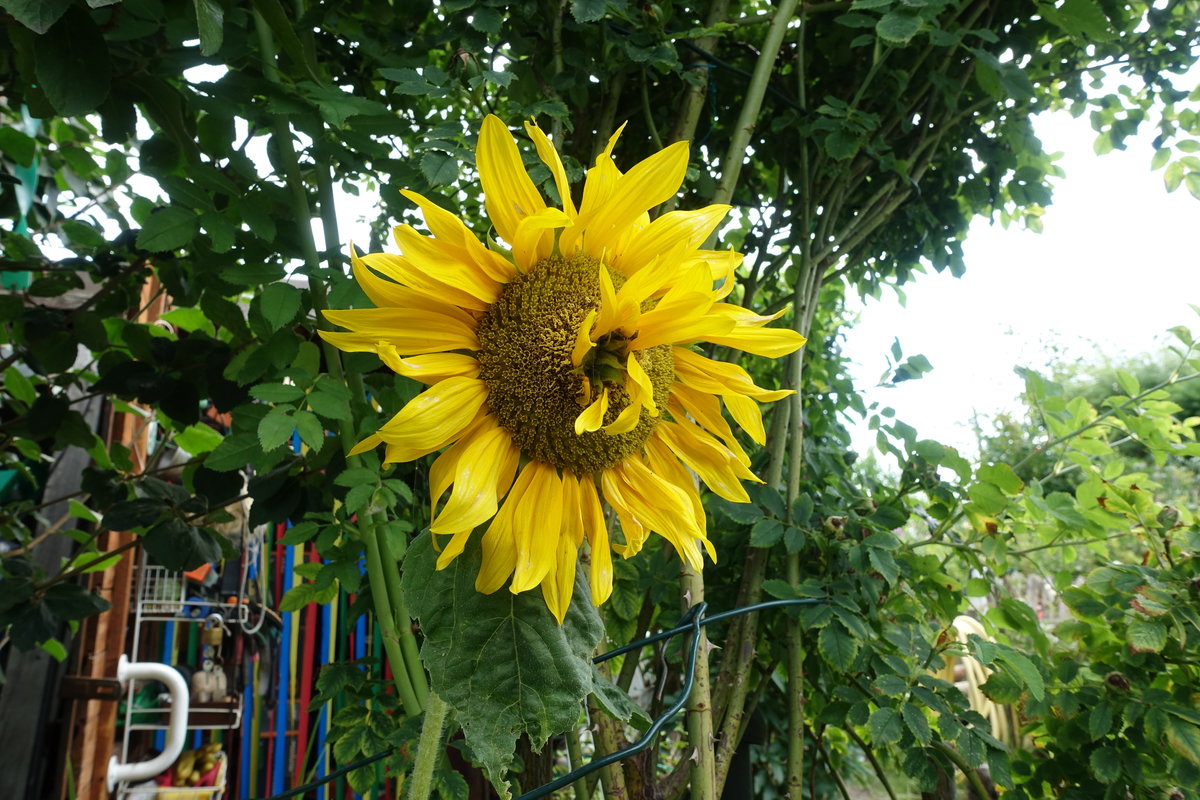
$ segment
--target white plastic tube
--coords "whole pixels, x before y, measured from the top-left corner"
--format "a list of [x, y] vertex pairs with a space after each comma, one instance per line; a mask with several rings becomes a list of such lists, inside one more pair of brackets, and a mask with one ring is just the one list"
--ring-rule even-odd
[[123, 653], [118, 662], [117, 678], [123, 687], [131, 680], [146, 681], [160, 681], [166, 686], [171, 698], [171, 704], [164, 750], [152, 760], [127, 764], [119, 762], [115, 756], [110, 759], [107, 771], [107, 785], [110, 792], [114, 791], [118, 783], [144, 780], [155, 777], [166, 770], [177, 760], [183, 749], [185, 741], [189, 707], [189, 693], [187, 685], [181, 673], [172, 666], [156, 662], [130, 662]]

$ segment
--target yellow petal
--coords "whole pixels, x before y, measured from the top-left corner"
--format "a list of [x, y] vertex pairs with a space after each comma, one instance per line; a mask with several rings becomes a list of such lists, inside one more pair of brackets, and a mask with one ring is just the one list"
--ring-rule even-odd
[[378, 276], [368, 268], [351, 243], [350, 248], [352, 272], [356, 282], [375, 306], [411, 307], [426, 302], [440, 306], [446, 306], [410, 288]]
[[581, 210], [575, 229], [583, 229], [582, 247], [586, 253], [598, 257], [607, 249], [613, 249], [618, 243], [617, 239], [647, 211], [675, 195], [684, 179], [689, 157], [689, 144], [681, 140], [648, 157], [618, 178], [609, 195], [602, 205], [591, 205]]
[[471, 260], [493, 278], [502, 283], [508, 283], [516, 274], [513, 264], [498, 253], [490, 250], [481, 243], [459, 218], [418, 193], [402, 189], [400, 193], [421, 208], [428, 228], [435, 237], [462, 248], [468, 255]]
[[[474, 327], [457, 318], [421, 309], [402, 309], [385, 308], [330, 311], [323, 312], [327, 320], [337, 325], [348, 328], [358, 336], [347, 336], [338, 332], [318, 331], [323, 338], [340, 349], [373, 349], [355, 347], [354, 342], [360, 342], [366, 337], [389, 344], [401, 355], [415, 355], [454, 350], [478, 350], [479, 346]], [[342, 347], [343, 342], [349, 346]]]
[[670, 422], [663, 420], [656, 429], [655, 435], [663, 440], [678, 458], [699, 476], [710, 489], [719, 496], [732, 502], [749, 502], [750, 500], [735, 471], [734, 466], [741, 466], [734, 455], [698, 427], [681, 422]]
[[456, 557], [462, 553], [468, 541], [473, 529], [468, 529], [454, 534], [449, 542], [439, 555], [436, 564], [436, 569], [441, 570], [450, 564]]
[[760, 444], [765, 444], [766, 436], [759, 408], [754, 400], [739, 394], [726, 394], [721, 397], [738, 425], [750, 435], [753, 440]]
[[378, 434], [389, 446], [387, 454], [388, 463], [413, 460], [456, 441], [473, 421], [485, 402], [487, 395], [486, 385], [480, 380], [455, 376], [442, 381], [423, 392], [410, 402], [386, 424], [379, 429]]
[[476, 160], [488, 215], [500, 236], [512, 245], [515, 241], [519, 223], [523, 217], [543, 211], [547, 207], [526, 171], [515, 140], [503, 122], [493, 115], [488, 115], [483, 121], [476, 149]]
[[728, 362], [715, 361], [685, 348], [676, 347], [672, 350], [675, 366], [677, 380], [693, 388], [712, 394], [741, 394], [765, 402], [772, 402], [795, 393], [791, 390], [766, 390], [756, 385], [750, 375], [738, 365]]
[[690, 211], [674, 211], [662, 215], [632, 237], [630, 242], [614, 260], [614, 264], [626, 274], [634, 275], [643, 265], [650, 263], [658, 254], [665, 253], [679, 247], [688, 250], [694, 250], [702, 245], [732, 207], [725, 205], [711, 205], [702, 209]]
[[478, 376], [480, 367], [475, 357], [459, 353], [434, 353], [412, 356], [407, 358], [401, 357], [395, 347], [381, 342], [376, 349], [377, 354], [384, 364], [397, 373], [426, 384], [434, 384], [450, 377], [462, 376], [474, 378]]
[[464, 251], [456, 246], [447, 244], [437, 239], [421, 235], [415, 228], [408, 224], [395, 227], [392, 234], [405, 259], [429, 276], [446, 285], [464, 292], [486, 303], [493, 303], [498, 296], [501, 284], [483, 270], [482, 266], [464, 258]]
[[527, 466], [518, 476], [508, 496], [485, 532], [482, 542], [482, 562], [475, 584], [476, 590], [485, 594], [491, 594], [500, 588], [514, 571], [517, 553], [514, 532], [514, 522], [517, 511], [524, 501], [533, 476], [533, 471]]
[[609, 541], [607, 526], [603, 511], [593, 479], [585, 475], [579, 481], [579, 496], [585, 535], [589, 543], [590, 553], [589, 579], [593, 605], [600, 606], [611, 596], [613, 580], [612, 556]]
[[621, 411], [613, 422], [603, 428], [604, 432], [609, 435], [618, 435], [629, 432], [635, 428], [640, 420], [640, 416], [642, 408], [641, 404], [632, 400], [629, 405]]
[[708, 315], [707, 310], [712, 298], [706, 294], [691, 294], [669, 300], [666, 296], [654, 309], [642, 315], [637, 336], [631, 349], [642, 350], [664, 344], [686, 343], [726, 333], [733, 329], [733, 321], [721, 316]]
[[581, 236], [585, 231], [579, 224], [579, 217], [586, 215], [591, 216], [609, 200], [622, 174], [612, 161], [612, 150], [626, 123], [623, 123], [609, 139], [605, 148], [596, 158], [594, 167], [586, 172], [582, 202], [574, 226], [564, 231], [560, 239], [560, 248], [564, 254], [573, 254], [576, 250]]
[[604, 417], [607, 412], [609, 404], [608, 388], [602, 388], [600, 396], [583, 411], [579, 415], [575, 420], [574, 427], [576, 435], [598, 430], [603, 424]]
[[577, 548], [582, 544], [584, 536], [584, 524], [582, 516], [580, 481], [569, 471], [564, 470], [562, 474], [562, 490], [563, 514], [561, 524], [562, 536], [567, 539]]
[[347, 456], [354, 456], [373, 449], [383, 442], [382, 437], [377, 434], [372, 434], [365, 438], [352, 448], [347, 454]]
[[656, 294], [671, 282], [680, 269], [680, 250], [674, 250], [658, 256], [647, 265], [637, 271], [625, 282], [617, 293], [617, 302], [623, 312], [622, 316], [630, 315], [623, 310], [630, 305], [639, 312], [641, 304]]
[[770, 315], [760, 315], [742, 306], [726, 303], [715, 303], [712, 308], [713, 313], [721, 314], [732, 318], [739, 324], [745, 324], [760, 327], [780, 318], [790, 309], [786, 307]]
[[735, 272], [737, 268], [743, 262], [743, 255], [731, 249], [724, 251], [699, 250], [685, 257], [685, 266], [700, 266], [707, 270], [712, 282], [721, 284], [719, 288], [715, 290], [715, 299], [723, 299], [729, 295], [735, 285]]
[[597, 340], [611, 332], [616, 328], [620, 321], [617, 315], [616, 291], [610, 275], [607, 269], [602, 262], [599, 267], [598, 277], [600, 292], [600, 301], [597, 318], [591, 335]]
[[559, 536], [557, 543], [554, 563], [550, 571], [540, 584], [546, 604], [561, 626], [572, 598], [577, 562], [577, 547], [566, 536]]
[[486, 416], [477, 416], [455, 443], [440, 454], [434, 461], [429, 470], [430, 517], [432, 520], [437, 505], [446, 491], [453, 484], [459, 458], [478, 432], [490, 419]]
[[362, 263], [379, 273], [409, 288], [429, 302], [447, 304], [474, 311], [486, 311], [490, 305], [488, 301], [482, 300], [470, 293], [454, 287], [435, 278], [429, 273], [402, 257], [386, 253], [371, 253], [361, 256]]
[[513, 524], [516, 547], [516, 564], [510, 589], [514, 594], [528, 590], [539, 584], [554, 565], [562, 515], [562, 486], [556, 468], [547, 463], [535, 461], [525, 466], [525, 471], [533, 473], [529, 487], [521, 503], [516, 510]]
[[705, 341], [738, 349], [756, 355], [772, 358], [776, 358], [793, 353], [806, 343], [807, 339], [794, 330], [783, 328], [769, 328], [738, 326], [729, 332], [716, 335], [706, 335], [702, 337]]
[[534, 143], [540, 158], [550, 169], [562, 204], [563, 210], [571, 219], [575, 218], [576, 212], [567, 176], [560, 157], [555, 148], [543, 131], [535, 123], [525, 122], [525, 130]]
[[598, 311], [592, 308], [588, 313], [576, 334], [576, 339], [572, 351], [572, 366], [577, 367], [581, 364], [586, 355], [595, 344], [591, 338], [591, 331], [596, 320]]
[[737, 441], [732, 429], [722, 415], [720, 402], [716, 396], [697, 391], [676, 381], [671, 390], [671, 397], [674, 402], [667, 404], [671, 413], [677, 420], [689, 415], [704, 428], [716, 436], [724, 443], [743, 465], [749, 465], [750, 459]]
[[[607, 198], [607, 192], [611, 191], [616, 181], [622, 174], [614, 163], [612, 154], [616, 143], [626, 126], [627, 122], [621, 124], [607, 141], [605, 147], [597, 156], [594, 162], [593, 169], [588, 171], [585, 180], [584, 196], [581, 210], [589, 209], [594, 206], [598, 207], [604, 203]], [[595, 172], [597, 180], [592, 179]]]
[[629, 377], [640, 390], [638, 397], [638, 402], [643, 408], [647, 409], [652, 416], [659, 416], [659, 410], [654, 400], [654, 388], [648, 375], [644, 370], [636, 353], [631, 353], [627, 360], [627, 369]]
[[652, 471], [686, 492], [691, 503], [694, 518], [698, 527], [705, 526], [705, 511], [695, 484], [694, 477], [678, 459], [663, 439], [656, 434], [647, 441], [645, 456], [647, 465]]
[[666, 481], [635, 459], [631, 459], [618, 466], [604, 471], [602, 481], [605, 498], [616, 508], [623, 508], [636, 523], [667, 538], [689, 565], [698, 570], [702, 568], [702, 559], [696, 541], [705, 538], [703, 530], [698, 526], [692, 512], [691, 504], [684, 490]]
[[521, 271], [527, 271], [538, 262], [551, 254], [554, 243], [553, 230], [563, 228], [571, 224], [568, 216], [557, 208], [546, 208], [540, 212], [523, 217], [519, 222], [512, 242], [512, 251], [515, 264]]
[[493, 516], [498, 508], [497, 481], [502, 467], [515, 447], [509, 432], [491, 420], [474, 436], [457, 461], [451, 496], [439, 514], [433, 518], [430, 531], [439, 534], [451, 534], [473, 529]]

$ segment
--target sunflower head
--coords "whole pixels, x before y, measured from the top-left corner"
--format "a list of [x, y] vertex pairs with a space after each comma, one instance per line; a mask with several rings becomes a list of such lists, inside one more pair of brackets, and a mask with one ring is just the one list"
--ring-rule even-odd
[[[525, 128], [553, 177], [563, 208], [549, 207], [524, 170], [517, 144], [503, 123], [491, 115], [483, 123], [476, 154], [489, 217], [508, 250], [504, 255], [484, 246], [459, 219], [417, 193], [403, 193], [423, 210], [431, 236], [403, 224], [394, 230], [401, 255], [352, 253], [353, 271], [375, 308], [326, 312], [327, 320], [348, 330], [320, 334], [340, 349], [374, 352], [394, 371], [430, 385], [351, 454], [386, 444], [385, 462], [408, 461], [445, 448], [430, 468], [432, 534], [448, 536], [437, 564], [442, 568], [460, 554], [473, 531], [486, 522], [478, 590], [491, 593], [507, 583], [514, 593], [540, 586], [550, 609], [561, 622], [570, 601], [580, 546], [589, 542], [592, 601], [600, 605], [612, 591], [611, 552], [632, 557], [652, 532], [666, 537], [691, 566], [700, 569], [702, 549], [715, 559], [693, 475], [726, 500], [748, 502], [742, 480], [757, 480], [723, 410], [754, 440], [766, 441], [757, 402], [776, 400], [790, 392], [760, 388], [741, 367], [702, 356], [694, 346], [707, 342], [773, 358], [792, 352], [805, 342], [795, 331], [765, 327], [772, 320], [726, 302], [741, 255], [701, 248], [730, 208], [719, 205], [649, 218], [648, 211], [674, 195], [682, 181], [689, 157], [686, 142], [672, 145], [622, 173], [611, 159], [614, 135], [587, 175], [578, 207], [559, 156], [540, 128], [528, 123]], [[620, 542], [610, 538], [601, 497], [620, 521]]]

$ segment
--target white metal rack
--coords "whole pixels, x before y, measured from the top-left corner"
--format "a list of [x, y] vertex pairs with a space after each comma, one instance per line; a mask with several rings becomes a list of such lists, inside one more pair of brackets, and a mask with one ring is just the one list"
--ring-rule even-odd
[[[203, 624], [214, 612], [230, 623], [247, 613], [247, 607], [188, 598], [187, 578], [183, 574], [149, 563], [143, 553], [137, 572], [136, 582], [137, 590], [131, 627], [131, 651], [136, 659], [140, 656], [146, 625], [166, 623]], [[172, 708], [170, 704], [154, 708], [136, 708], [134, 699], [138, 691], [138, 681], [135, 677], [128, 680], [120, 754], [122, 764], [127, 764], [132, 751], [133, 738], [138, 731], [168, 730]], [[234, 690], [226, 700], [203, 703], [191, 702], [187, 714], [186, 731], [207, 730], [231, 730], [240, 728], [242, 721], [241, 693]], [[173, 800], [217, 800], [224, 796], [228, 759], [226, 754], [218, 771], [217, 785], [190, 787], [152, 787], [120, 783], [115, 796], [120, 800], [148, 800], [171, 793]]]

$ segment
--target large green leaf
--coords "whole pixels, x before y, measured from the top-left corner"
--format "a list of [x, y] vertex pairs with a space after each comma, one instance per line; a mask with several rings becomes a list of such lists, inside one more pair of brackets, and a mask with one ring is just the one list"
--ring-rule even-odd
[[94, 110], [101, 104], [109, 93], [111, 73], [107, 47], [102, 33], [89, 14], [81, 9], [70, 9], [54, 26], [48, 34], [38, 37], [35, 44], [37, 79], [48, 100], [61, 115], [68, 116], [80, 115]]
[[17, 21], [39, 34], [45, 34], [62, 15], [71, 4], [70, 0], [0, 0], [0, 6], [10, 13]]
[[823, 658], [831, 665], [840, 671], [848, 671], [859, 651], [859, 641], [840, 623], [831, 623], [822, 628], [818, 638], [818, 649]]
[[590, 601], [590, 591], [580, 569], [577, 573], [574, 597], [563, 624], [558, 624], [545, 605], [540, 590], [515, 595], [503, 589], [489, 596], [476, 592], [474, 584], [482, 557], [476, 534], [463, 553], [442, 571], [435, 570], [437, 555], [427, 532], [413, 541], [403, 563], [402, 591], [425, 636], [420, 656], [430, 672], [432, 687], [453, 709], [469, 745], [498, 789], [506, 794], [504, 776], [510, 764], [518, 736], [527, 733], [534, 748], [539, 750], [550, 736], [572, 728], [578, 720], [582, 700], [595, 689], [591, 656], [603, 634], [602, 624]]
[[868, 725], [873, 741], [876, 745], [885, 745], [899, 741], [903, 732], [903, 722], [901, 716], [895, 709], [886, 706], [877, 709], [871, 716]]
[[198, 219], [192, 211], [176, 206], [170, 206], [159, 209], [151, 215], [138, 235], [137, 242], [138, 247], [155, 252], [171, 251], [189, 244], [196, 236], [198, 229]]
[[1200, 766], [1200, 727], [1173, 716], [1167, 716], [1165, 733], [1169, 743], [1180, 755], [1199, 766]]
[[1131, 621], [1126, 632], [1126, 640], [1132, 652], [1160, 652], [1167, 644], [1168, 635], [1166, 626], [1158, 620], [1148, 619], [1138, 616]]

